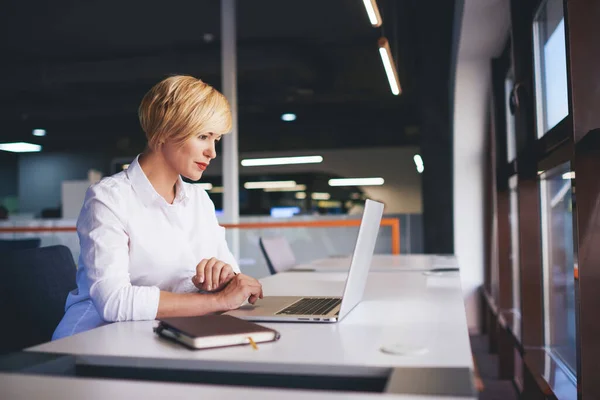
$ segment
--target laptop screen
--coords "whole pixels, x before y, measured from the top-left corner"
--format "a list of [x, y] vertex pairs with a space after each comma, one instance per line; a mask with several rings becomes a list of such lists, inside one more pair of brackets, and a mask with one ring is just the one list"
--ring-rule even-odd
[[367, 278], [373, 255], [383, 213], [384, 205], [379, 202], [371, 200], [366, 200], [365, 206], [351, 263], [343, 295], [342, 303], [339, 314], [339, 319], [341, 319], [357, 305], [361, 301], [365, 287]]

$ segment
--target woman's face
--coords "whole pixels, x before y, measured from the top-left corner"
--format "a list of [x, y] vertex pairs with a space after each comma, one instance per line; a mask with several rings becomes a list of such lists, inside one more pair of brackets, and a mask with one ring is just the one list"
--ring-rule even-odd
[[221, 135], [217, 135], [212, 133], [203, 133], [189, 139], [180, 146], [169, 142], [165, 143], [161, 148], [162, 153], [169, 166], [179, 174], [191, 180], [196, 181], [200, 179], [204, 170], [208, 167], [210, 161], [216, 158], [216, 152], [215, 147], [217, 142], [221, 139]]

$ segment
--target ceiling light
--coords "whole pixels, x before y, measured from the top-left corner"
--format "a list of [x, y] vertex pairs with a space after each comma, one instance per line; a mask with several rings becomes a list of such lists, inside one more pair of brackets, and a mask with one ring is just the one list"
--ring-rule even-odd
[[384, 185], [384, 179], [379, 177], [374, 178], [350, 178], [330, 179], [328, 182], [330, 186], [363, 186], [380, 185]]
[[41, 151], [42, 147], [41, 145], [34, 144], [22, 142], [16, 142], [14, 143], [4, 143], [0, 144], [0, 150], [12, 152], [37, 152]]
[[46, 130], [42, 129], [33, 129], [32, 134], [35, 136], [42, 137], [46, 135]]
[[287, 188], [294, 187], [298, 184], [293, 180], [291, 181], [270, 181], [248, 182], [244, 183], [244, 188], [249, 189], [260, 189], [283, 188]]
[[413, 158], [414, 161], [416, 166], [418, 173], [422, 173], [424, 170], [424, 164], [422, 159], [420, 155], [419, 154], [415, 154]]
[[123, 164], [122, 166], [122, 170], [127, 170], [129, 168], [130, 164]]
[[305, 191], [306, 189], [306, 185], [301, 184], [293, 187], [286, 187], [266, 188], [263, 190], [266, 192], [296, 192]]
[[384, 37], [379, 39], [379, 50], [386, 73], [390, 86], [391, 90], [394, 95], [399, 95], [401, 92], [401, 88], [395, 65], [393, 59], [388, 40]]
[[287, 157], [269, 158], [249, 159], [245, 159], [241, 161], [241, 166], [261, 166], [282, 165], [301, 164], [316, 163], [320, 163], [324, 160], [322, 156], [300, 156], [296, 157]]
[[383, 185], [384, 181], [383, 178], [342, 178], [338, 179], [329, 179], [329, 186], [376, 186]]
[[221, 187], [212, 187], [210, 190], [211, 193], [223, 193], [224, 191], [224, 187], [220, 186]]
[[377, 27], [381, 26], [382, 22], [381, 16], [377, 5], [376, 0], [363, 0], [370, 22], [371, 23], [373, 27]]
[[563, 174], [562, 177], [565, 180], [571, 179], [575, 179], [575, 173], [573, 170], [572, 172], [568, 172]]
[[295, 198], [301, 200], [305, 199], [307, 196], [305, 192], [298, 192], [295, 194]]
[[328, 193], [315, 192], [311, 194], [311, 198], [314, 200], [329, 200], [331, 197], [332, 196]]
[[198, 187], [205, 190], [211, 190], [213, 187], [214, 186], [210, 183], [196, 183], [198, 184], [194, 184]]
[[286, 122], [296, 121], [296, 114], [290, 113], [284, 113], [283, 115], [282, 113], [281, 119]]

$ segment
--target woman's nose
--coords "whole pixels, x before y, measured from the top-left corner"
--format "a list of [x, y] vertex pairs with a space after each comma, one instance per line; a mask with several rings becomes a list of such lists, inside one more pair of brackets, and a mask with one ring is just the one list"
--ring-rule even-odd
[[210, 147], [205, 150], [205, 156], [210, 157], [208, 158], [212, 159], [216, 158], [216, 150], [214, 142]]

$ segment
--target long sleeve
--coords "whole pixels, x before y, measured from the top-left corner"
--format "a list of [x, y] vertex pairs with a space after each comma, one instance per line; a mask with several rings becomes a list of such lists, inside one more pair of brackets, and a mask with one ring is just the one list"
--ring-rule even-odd
[[89, 294], [100, 316], [107, 321], [148, 320], [155, 319], [157, 313], [160, 294], [159, 288], [152, 286], [133, 286], [130, 281], [129, 270], [129, 252], [128, 248], [129, 238], [122, 220], [119, 216], [116, 195], [116, 188], [111, 187], [111, 180], [107, 180], [93, 186], [87, 191], [84, 205], [77, 223], [77, 230], [80, 241], [81, 249], [80, 262], [85, 270], [89, 287]]

